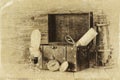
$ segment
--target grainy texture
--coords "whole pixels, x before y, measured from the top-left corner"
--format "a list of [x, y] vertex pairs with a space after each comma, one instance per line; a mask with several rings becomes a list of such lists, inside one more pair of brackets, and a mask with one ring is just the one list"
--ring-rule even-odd
[[[110, 20], [110, 24], [109, 28], [110, 32], [110, 43], [113, 47], [113, 56], [112, 56], [116, 63], [119, 63], [118, 57], [119, 51], [119, 43], [118, 45], [119, 40], [118, 33], [119, 33], [118, 22], [118, 17], [120, 9], [119, 8], [118, 3], [119, 5], [119, 0], [75, 0], [73, 1], [67, 0], [20, 0], [1, 0], [0, 5], [0, 10], [3, 9], [0, 14], [1, 14], [0, 26], [1, 34], [2, 45], [1, 52], [1, 59], [4, 70], [2, 68], [0, 71], [1, 75], [1, 79], [22, 80], [43, 80], [47, 79], [46, 80], [50, 79], [52, 80], [56, 79], [63, 80], [63, 77], [65, 80], [69, 79], [70, 80], [74, 80], [74, 76], [77, 80], [81, 79], [84, 80], [92, 79], [90, 80], [104, 80], [102, 79], [109, 80], [119, 80], [119, 69], [108, 69], [104, 71], [105, 70], [97, 69], [91, 69], [80, 72], [78, 72], [80, 78], [76, 77], [77, 75], [78, 74], [73, 75], [75, 73], [62, 73], [58, 72], [54, 73], [53, 72], [43, 71], [37, 72], [37, 70], [30, 70], [32, 69], [27, 67], [29, 67], [28, 65], [25, 69], [24, 64], [18, 65], [18, 61], [20, 61], [24, 59], [22, 56], [24, 55], [25, 59], [29, 54], [29, 52], [28, 48], [30, 44], [30, 36], [31, 32], [35, 29], [40, 29], [43, 33], [44, 31], [43, 35], [47, 33], [47, 28], [44, 28], [48, 26], [47, 21], [48, 23], [47, 14], [50, 13], [64, 13], [93, 11], [95, 16], [94, 15], [94, 20], [96, 20], [96, 15], [100, 13], [98, 12], [102, 10], [108, 15], [108, 20]], [[5, 7], [5, 6], [9, 1], [11, 2], [8, 6], [9, 7]], [[109, 76], [107, 76], [103, 74], [107, 74]], [[11, 4], [12, 2], [13, 1], [13, 4]], [[5, 8], [2, 7], [4, 6]]]

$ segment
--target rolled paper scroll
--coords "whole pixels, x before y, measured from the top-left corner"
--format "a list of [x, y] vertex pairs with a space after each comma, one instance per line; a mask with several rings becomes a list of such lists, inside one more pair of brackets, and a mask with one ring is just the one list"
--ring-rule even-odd
[[79, 39], [75, 44], [75, 46], [86, 46], [95, 38], [98, 33], [92, 28], [91, 28], [82, 36], [83, 37]]

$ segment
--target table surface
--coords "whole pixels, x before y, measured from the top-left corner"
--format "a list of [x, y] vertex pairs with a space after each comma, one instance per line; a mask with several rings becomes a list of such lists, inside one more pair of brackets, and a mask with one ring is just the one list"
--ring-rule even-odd
[[37, 68], [32, 66], [32, 67], [27, 64], [3, 64], [1, 68], [0, 69], [0, 80], [8, 80], [6, 79], [11, 80], [119, 80], [120, 78], [120, 71], [119, 67], [115, 67], [111, 68], [110, 67], [104, 68], [103, 67], [89, 68], [81, 71], [75, 72], [58, 72], [60, 71], [53, 72], [46, 70], [41, 70]]

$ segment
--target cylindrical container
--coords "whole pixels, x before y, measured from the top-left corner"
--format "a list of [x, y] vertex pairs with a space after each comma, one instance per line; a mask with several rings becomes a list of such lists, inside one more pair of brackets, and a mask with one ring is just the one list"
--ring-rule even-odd
[[86, 46], [95, 38], [98, 33], [96, 32], [97, 31], [92, 28], [91, 28], [82, 36], [83, 37], [79, 39], [75, 44], [75, 46]]
[[98, 48], [98, 52], [101, 56], [101, 60], [102, 64], [106, 64], [107, 62], [108, 57], [111, 51], [109, 45], [109, 35], [108, 26], [99, 26], [98, 29], [98, 34], [99, 32], [97, 43]]

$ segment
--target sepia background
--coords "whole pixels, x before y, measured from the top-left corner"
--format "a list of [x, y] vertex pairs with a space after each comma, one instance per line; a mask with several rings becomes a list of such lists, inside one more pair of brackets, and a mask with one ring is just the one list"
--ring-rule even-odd
[[[48, 20], [47, 18], [47, 14], [52, 13], [72, 13], [87, 12], [92, 11], [94, 15], [94, 20], [95, 18], [95, 16], [99, 14], [102, 10], [107, 16], [109, 22], [110, 21], [109, 31], [110, 41], [111, 46], [112, 44], [113, 50], [113, 54], [112, 56], [114, 61], [115, 67], [119, 67], [119, 65], [118, 65], [120, 60], [119, 58], [120, 54], [119, 47], [119, 22], [120, 18], [119, 9], [120, 11], [118, 4], [119, 6], [119, 0], [1, 0], [0, 5], [0, 29], [1, 35], [0, 33], [1, 43], [1, 55], [0, 60], [1, 68], [0, 73], [1, 71], [1, 79], [3, 79], [6, 77], [7, 77], [12, 80], [14, 80], [16, 77], [20, 79], [20, 80], [24, 80], [19, 78], [22, 78], [20, 77], [30, 78], [45, 77], [45, 78], [46, 80], [50, 77], [46, 77], [47, 75], [49, 76], [49, 73], [45, 72], [44, 73], [45, 76], [41, 75], [39, 76], [34, 74], [34, 72], [34, 70], [32, 70], [28, 69], [28, 65], [24, 62], [27, 62], [27, 59], [29, 55], [29, 49], [28, 49], [30, 45], [30, 36], [31, 32], [35, 29], [40, 29], [40, 30], [42, 33], [42, 35], [47, 35], [48, 31], [47, 30], [48, 23], [47, 25]], [[111, 71], [112, 74], [108, 75], [109, 74], [108, 72], [107, 77], [110, 77], [108, 80], [119, 80], [118, 74], [119, 74], [117, 70], [116, 69], [114, 70], [116, 71], [112, 70]], [[56, 77], [61, 77], [67, 75], [67, 78], [64, 79], [75, 79], [70, 75], [74, 75], [69, 73], [63, 73], [65, 74], [58, 73], [58, 76]], [[96, 76], [95, 74], [95, 77], [101, 75], [102, 78], [106, 77], [106, 75], [99, 74], [99, 70]], [[42, 43], [47, 43], [46, 38], [47, 40], [47, 37], [43, 37]], [[110, 75], [113, 75], [115, 73], [116, 75], [117, 76], [113, 78], [112, 79]], [[51, 76], [53, 76], [57, 73], [52, 73], [53, 75]], [[40, 71], [36, 72], [35, 73], [40, 74], [39, 72]], [[34, 16], [34, 21], [32, 20], [33, 18]], [[43, 78], [39, 79], [41, 80], [42, 79], [43, 80]], [[61, 80], [63, 79], [58, 78]], [[100, 80], [102, 79], [97, 78]], [[112, 73], [113, 71], [115, 72], [113, 73]], [[94, 76], [93, 79], [94, 80]]]

